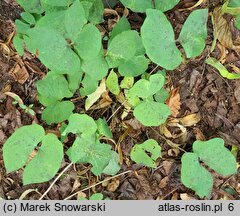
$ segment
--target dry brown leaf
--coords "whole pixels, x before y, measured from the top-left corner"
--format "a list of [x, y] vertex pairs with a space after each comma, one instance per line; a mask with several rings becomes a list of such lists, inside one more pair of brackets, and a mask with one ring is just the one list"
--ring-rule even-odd
[[132, 127], [134, 130], [140, 130], [144, 129], [144, 126], [135, 118], [134, 118], [124, 121], [125, 124]]
[[233, 39], [232, 28], [230, 24], [224, 17], [221, 6], [217, 7], [216, 7], [213, 12], [214, 28], [215, 33], [218, 40], [224, 47], [235, 50], [236, 52], [240, 52], [240, 45], [236, 45]]
[[206, 139], [202, 132], [199, 128], [194, 128], [193, 132], [194, 132], [196, 139], [197, 140], [205, 141]]
[[81, 184], [79, 178], [76, 178], [73, 185], [71, 193], [81, 186]]
[[180, 122], [183, 126], [188, 127], [192, 126], [196, 124], [201, 120], [201, 116], [197, 113], [193, 114], [191, 114], [186, 116], [182, 118], [180, 118]]
[[86, 198], [88, 196], [83, 192], [79, 192], [77, 195], [77, 200], [79, 200], [81, 198]]
[[112, 192], [116, 191], [120, 184], [120, 181], [117, 179], [115, 179], [111, 181], [107, 186], [107, 190], [111, 192]]
[[92, 110], [101, 109], [107, 107], [111, 105], [112, 101], [112, 100], [109, 95], [108, 93], [110, 92], [108, 90], [106, 91], [102, 94], [102, 99], [95, 105], [94, 105], [89, 109]]
[[178, 192], [174, 192], [171, 198], [171, 200], [178, 200], [179, 194]]
[[192, 6], [188, 8], [179, 9], [179, 11], [190, 10], [191, 10], [206, 2], [209, 0], [199, 0], [197, 3]]
[[172, 116], [175, 117], [179, 114], [181, 104], [180, 99], [179, 88], [177, 88], [173, 89], [170, 93], [170, 96], [166, 103], [167, 103], [167, 104], [169, 107], [171, 111]]
[[173, 137], [171, 133], [166, 126], [166, 124], [162, 124], [161, 126], [160, 124], [160, 133], [166, 137], [168, 138], [172, 138]]
[[180, 150], [177, 148], [173, 148], [168, 150], [168, 155], [172, 157], [176, 157], [180, 154]]
[[10, 71], [9, 74], [13, 77], [15, 81], [19, 82], [20, 84], [24, 84], [29, 77], [29, 74], [27, 70], [22, 61], [23, 60], [19, 60], [15, 65]]
[[160, 181], [159, 186], [161, 188], [165, 188], [167, 185], [167, 181], [168, 183], [169, 177], [167, 176], [165, 177]]
[[184, 193], [180, 194], [181, 201], [182, 200], [197, 200], [195, 198], [186, 193]]

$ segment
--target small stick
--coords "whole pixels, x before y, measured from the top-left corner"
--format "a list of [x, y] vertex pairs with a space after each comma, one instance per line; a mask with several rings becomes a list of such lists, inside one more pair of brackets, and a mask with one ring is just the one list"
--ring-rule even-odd
[[85, 191], [94, 187], [110, 180], [115, 178], [126, 174], [132, 172], [132, 170], [127, 170], [129, 171], [126, 171], [117, 175], [111, 177], [104, 180], [93, 185], [87, 187], [79, 191], [78, 191], [64, 199], [65, 200], [67, 200], [73, 197], [79, 193]]
[[69, 165], [64, 168], [64, 169], [57, 177], [52, 183], [42, 196], [38, 199], [41, 200], [47, 195], [47, 194], [51, 189], [53, 186], [63, 174], [65, 172], [74, 164], [72, 163], [69, 164]]

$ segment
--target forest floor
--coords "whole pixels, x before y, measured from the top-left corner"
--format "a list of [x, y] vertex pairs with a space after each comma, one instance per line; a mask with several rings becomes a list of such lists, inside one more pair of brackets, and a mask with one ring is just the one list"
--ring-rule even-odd
[[[175, 200], [200, 199], [195, 193], [183, 186], [180, 180], [180, 162], [182, 151], [169, 145], [169, 141], [177, 143], [179, 147], [189, 150], [196, 139], [205, 140], [216, 137], [224, 139], [226, 147], [231, 150], [233, 146], [238, 148], [237, 161], [240, 162], [240, 80], [229, 80], [224, 78], [212, 67], [204, 63], [210, 51], [213, 39], [213, 28], [209, 16], [208, 29], [208, 36], [205, 50], [202, 55], [181, 65], [178, 69], [168, 72], [166, 87], [170, 93], [169, 105], [175, 110], [175, 115], [170, 117], [163, 127], [144, 127], [131, 116], [123, 121], [120, 116], [123, 109], [118, 101], [112, 100], [111, 105], [103, 110], [99, 110], [93, 113], [93, 117], [104, 117], [109, 120], [109, 124], [123, 157], [123, 164], [120, 172], [131, 171], [96, 186], [93, 185], [108, 178], [104, 175], [98, 178], [91, 174], [89, 166], [77, 165], [70, 167], [51, 189], [45, 199], [63, 199], [75, 192], [92, 185], [93, 187], [78, 194], [79, 196], [83, 194], [89, 195], [96, 192], [100, 192], [112, 199], [134, 200], [139, 199], [170, 199]], [[19, 127], [37, 122], [44, 126], [47, 131], [58, 133], [56, 125], [48, 127], [40, 118], [42, 107], [38, 100], [35, 83], [45, 75], [48, 70], [33, 56], [27, 53], [22, 59], [14, 50], [12, 43], [12, 37], [15, 31], [14, 20], [20, 17], [21, 9], [13, 0], [0, 0], [0, 7], [0, 197], [4, 199], [38, 199], [48, 188], [53, 180], [40, 184], [35, 184], [23, 186], [21, 176], [22, 170], [6, 175], [2, 155], [2, 147], [7, 138]], [[162, 158], [157, 161], [157, 169], [152, 169], [137, 165], [128, 159], [130, 151], [135, 143], [141, 143], [150, 137], [162, 144]], [[211, 199], [215, 200], [224, 199], [240, 199], [240, 178], [239, 173], [225, 178], [213, 172], [214, 180], [214, 186]], [[174, 28], [177, 35], [189, 13], [189, 10], [179, 12], [179, 8], [187, 8], [193, 5], [196, 1], [182, 0], [178, 6], [166, 13]], [[233, 49], [222, 46], [218, 43], [212, 55], [218, 59], [221, 58], [230, 69], [240, 67], [240, 55]], [[12, 104], [13, 100], [11, 95], [3, 94], [7, 92], [16, 93], [26, 105], [33, 104], [33, 109], [37, 115], [33, 117], [26, 113], [19, 107]], [[128, 18], [134, 28], [138, 29], [144, 21], [144, 15], [130, 13]], [[240, 34], [236, 34], [232, 40], [240, 45]], [[106, 15], [104, 25], [109, 24], [112, 17]], [[62, 169], [70, 163], [66, 157], [62, 164]], [[77, 109], [81, 109], [83, 103], [79, 102], [76, 104]], [[149, 65], [150, 72], [156, 65]], [[184, 116], [186, 121], [181, 121]], [[37, 192], [29, 189], [37, 189]], [[115, 113], [113, 117], [110, 116]]]

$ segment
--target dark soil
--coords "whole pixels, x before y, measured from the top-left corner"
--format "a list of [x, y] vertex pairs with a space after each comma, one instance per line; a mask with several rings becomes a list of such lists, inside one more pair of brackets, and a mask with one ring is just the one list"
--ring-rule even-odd
[[[120, 118], [121, 108], [109, 122], [114, 138], [120, 148], [117, 150], [122, 152], [123, 156], [122, 172], [132, 169], [132, 172], [111, 180], [107, 184], [102, 184], [84, 192], [87, 196], [95, 192], [101, 192], [112, 199], [187, 199], [200, 199], [195, 193], [182, 185], [180, 181], [180, 161], [182, 153], [179, 149], [173, 148], [169, 145], [166, 138], [160, 134], [159, 127], [144, 127], [133, 120], [130, 115], [124, 123]], [[199, 114], [201, 119], [197, 124], [187, 127], [183, 134], [168, 139], [186, 150], [191, 150], [192, 143], [197, 139], [207, 140], [214, 137], [220, 137], [224, 139], [226, 146], [230, 149], [234, 146], [238, 147], [237, 161], [240, 161], [240, 84], [239, 80], [229, 80], [222, 78], [216, 70], [204, 63], [209, 53], [212, 42], [213, 32], [210, 20], [207, 28], [209, 33], [204, 53], [197, 58], [183, 64], [176, 70], [168, 73], [168, 80], [166, 86], [169, 91], [179, 87], [181, 109], [176, 118], [180, 118], [195, 113]], [[14, 50], [10, 39], [10, 49], [9, 53], [0, 46], [0, 183], [0, 198], [7, 199], [18, 199], [27, 189], [36, 189], [41, 195], [45, 192], [53, 180], [46, 183], [23, 186], [21, 176], [22, 170], [10, 174], [6, 174], [2, 158], [2, 145], [11, 134], [19, 127], [36, 122], [42, 124], [46, 129], [58, 133], [58, 128], [47, 126], [40, 118], [42, 108], [37, 99], [35, 83], [46, 73], [46, 68], [33, 56], [29, 55], [24, 59], [19, 57]], [[107, 178], [107, 176], [96, 177], [91, 174], [88, 166], [76, 165], [68, 170], [60, 180], [56, 182], [45, 198], [50, 199], [63, 199], [77, 191]], [[130, 151], [135, 143], [141, 143], [148, 138], [153, 138], [162, 144], [162, 159], [158, 160], [156, 169], [151, 169], [134, 164], [129, 158]], [[19, 18], [22, 9], [12, 0], [0, 0], [0, 42], [4, 44], [15, 30], [14, 20]], [[240, 178], [239, 173], [230, 177], [224, 178], [212, 172], [214, 179], [214, 186], [211, 199], [240, 199]], [[184, 8], [194, 5], [192, 0], [184, 0], [173, 10], [167, 13], [174, 27], [177, 35], [190, 11], [179, 12], [177, 8]], [[34, 104], [34, 110], [37, 114], [33, 117], [23, 112], [21, 108], [12, 104], [13, 99], [3, 92], [12, 92], [20, 96], [26, 105]], [[18, 62], [21, 61], [29, 76], [23, 84], [19, 83], [19, 79], [13, 76], [11, 72]], [[96, 111], [93, 117], [110, 117], [113, 112], [117, 110], [120, 105], [116, 100], [107, 110]], [[239, 53], [229, 49], [225, 61], [240, 67]], [[135, 29], [139, 29], [145, 17], [137, 14], [129, 14], [130, 22]], [[175, 126], [167, 126], [171, 133], [176, 135], [181, 134], [181, 130]], [[40, 195], [34, 191], [26, 195], [25, 199], [39, 199]], [[62, 169], [70, 163], [66, 157], [62, 164]], [[217, 47], [214, 52], [215, 57], [220, 57], [220, 51]], [[150, 72], [156, 65], [152, 65], [149, 69]], [[84, 103], [74, 104], [79, 107]]]

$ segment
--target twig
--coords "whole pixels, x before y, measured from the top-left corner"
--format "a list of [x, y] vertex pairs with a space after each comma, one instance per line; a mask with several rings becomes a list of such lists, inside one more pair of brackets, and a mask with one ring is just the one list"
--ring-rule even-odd
[[127, 170], [129, 171], [126, 171], [117, 175], [111, 177], [104, 180], [93, 185], [87, 187], [79, 191], [78, 191], [64, 199], [65, 200], [67, 200], [73, 197], [79, 193], [90, 189], [94, 187], [110, 180], [115, 178], [126, 174], [132, 172], [132, 170]]
[[49, 187], [39, 199], [40, 200], [42, 200], [47, 194], [51, 189], [53, 186], [63, 174], [65, 172], [74, 164], [72, 163], [69, 164], [69, 165], [64, 168], [64, 169], [57, 177], [52, 183]]

